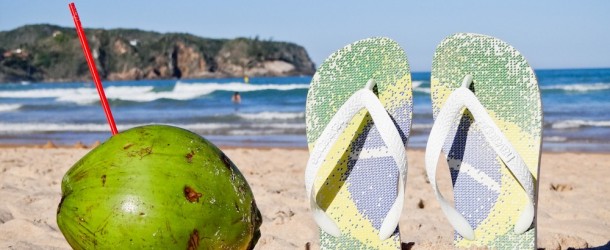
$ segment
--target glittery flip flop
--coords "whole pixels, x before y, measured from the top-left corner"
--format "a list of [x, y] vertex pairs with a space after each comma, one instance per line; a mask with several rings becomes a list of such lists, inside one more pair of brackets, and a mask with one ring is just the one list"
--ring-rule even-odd
[[[456, 34], [445, 39], [436, 49], [431, 74], [431, 95], [435, 122], [431, 132], [426, 151], [426, 167], [431, 184], [446, 216], [456, 231], [454, 243], [458, 247], [488, 247], [492, 249], [536, 249], [536, 214], [537, 188], [541, 146], [542, 116], [540, 94], [534, 72], [521, 54], [508, 44], [498, 39], [478, 34]], [[455, 206], [451, 205], [439, 192], [436, 183], [436, 167], [441, 149], [447, 159], [452, 179]]]
[[353, 43], [332, 54], [320, 67], [314, 76], [308, 92], [306, 110], [307, 138], [311, 154], [305, 174], [306, 187], [313, 215], [320, 228], [320, 244], [323, 249], [399, 249], [401, 244], [398, 227], [398, 222], [402, 209], [406, 171], [406, 157], [405, 148], [409, 134], [412, 114], [412, 97], [410, 72], [406, 54], [395, 42], [387, 38], [370, 38]]

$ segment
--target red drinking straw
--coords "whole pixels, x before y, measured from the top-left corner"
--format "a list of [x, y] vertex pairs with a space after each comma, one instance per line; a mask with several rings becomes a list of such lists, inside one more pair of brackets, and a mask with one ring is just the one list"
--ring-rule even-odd
[[80, 40], [83, 51], [91, 74], [96, 86], [100, 99], [105, 114], [113, 136], [118, 133], [118, 131], [106, 97], [104, 91], [95, 63], [91, 54], [89, 46], [83, 29], [74, 3], [70, 3], [69, 7], [72, 14], [76, 29], [77, 34]]

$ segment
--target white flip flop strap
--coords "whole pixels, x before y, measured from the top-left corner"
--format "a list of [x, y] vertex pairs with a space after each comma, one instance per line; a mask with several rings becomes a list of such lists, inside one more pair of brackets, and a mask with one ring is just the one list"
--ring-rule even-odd
[[464, 85], [452, 93], [444, 104], [437, 117], [431, 130], [426, 149], [425, 158], [426, 169], [429, 180], [434, 190], [436, 197], [449, 221], [456, 231], [465, 238], [470, 240], [474, 240], [474, 231], [468, 222], [442, 195], [439, 191], [436, 180], [436, 175], [437, 165], [440, 153], [450, 129], [454, 125], [454, 121], [461, 112], [462, 108], [467, 108], [470, 112], [479, 126], [486, 140], [512, 173], [525, 191], [528, 198], [528, 202], [525, 206], [514, 228], [514, 232], [518, 234], [523, 233], [529, 229], [533, 221], [534, 215], [534, 183], [532, 175], [523, 160], [486, 111], [473, 92]]
[[367, 87], [355, 92], [342, 106], [333, 117], [317, 140], [309, 159], [305, 173], [306, 189], [314, 219], [320, 228], [329, 234], [337, 237], [341, 235], [341, 231], [337, 225], [319, 206], [316, 201], [316, 195], [313, 186], [316, 180], [320, 168], [331, 148], [348, 125], [352, 118], [362, 109], [366, 108], [370, 114], [375, 125], [387, 147], [388, 152], [393, 158], [399, 170], [399, 176], [396, 199], [382, 223], [379, 234], [380, 239], [384, 240], [390, 237], [396, 229], [402, 210], [404, 199], [404, 193], [406, 173], [406, 155], [405, 148], [399, 133], [391, 118], [375, 94], [371, 91], [372, 87], [369, 81]]

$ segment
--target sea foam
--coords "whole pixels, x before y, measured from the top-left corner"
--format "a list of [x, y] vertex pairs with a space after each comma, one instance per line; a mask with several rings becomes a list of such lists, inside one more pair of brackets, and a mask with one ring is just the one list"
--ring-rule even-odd
[[592, 127], [610, 127], [610, 121], [598, 121], [578, 120], [566, 120], [562, 121], [556, 122], [551, 125], [552, 128], [557, 129], [570, 129], [583, 127], [587, 126]]
[[0, 104], [0, 112], [8, 112], [17, 110], [21, 108], [23, 106], [19, 104]]
[[541, 89], [544, 90], [560, 90], [568, 92], [584, 92], [595, 91], [606, 90], [610, 89], [610, 83], [579, 83], [577, 84], [555, 85], [546, 86], [542, 86]]
[[305, 113], [303, 112], [286, 113], [280, 112], [263, 112], [259, 113], [240, 113], [236, 115], [239, 117], [248, 120], [288, 120], [301, 119], [305, 117]]
[[[269, 90], [285, 91], [299, 89], [305, 89], [309, 88], [309, 84], [259, 84], [229, 83], [224, 84], [216, 83], [189, 83], [177, 82], [171, 90], [165, 91], [155, 91], [154, 86], [113, 86], [105, 87], [105, 94], [108, 99], [138, 102], [149, 102], [161, 99], [184, 100], [189, 100], [210, 94], [217, 91], [246, 92]], [[79, 88], [45, 89], [41, 89], [14, 91], [0, 91], [0, 98], [56, 98], [57, 101], [64, 102], [72, 102], [78, 104], [92, 104], [100, 101], [96, 88], [77, 87]]]

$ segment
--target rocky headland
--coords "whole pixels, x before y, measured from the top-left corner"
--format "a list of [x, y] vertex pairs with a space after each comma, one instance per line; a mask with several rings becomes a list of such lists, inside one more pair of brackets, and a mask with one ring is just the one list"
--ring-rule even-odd
[[[127, 80], [183, 78], [206, 78], [256, 76], [280, 76], [311, 75], [315, 73], [315, 66], [303, 47], [293, 43], [262, 40], [257, 38], [215, 39], [205, 38], [183, 33], [161, 33], [131, 29], [86, 29], [85, 30], [100, 76], [105, 80]], [[89, 81], [91, 77], [75, 29], [51, 25], [42, 24], [22, 26], [13, 30], [0, 32], [0, 82], [18, 82], [22, 81], [43, 82], [78, 81]]]

